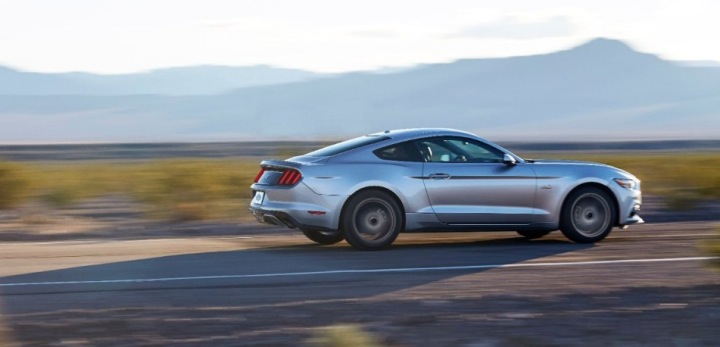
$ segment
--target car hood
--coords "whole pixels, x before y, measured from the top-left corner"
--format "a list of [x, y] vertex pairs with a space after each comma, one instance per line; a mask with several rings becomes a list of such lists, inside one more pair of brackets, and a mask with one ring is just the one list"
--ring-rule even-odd
[[532, 159], [533, 163], [540, 164], [568, 164], [589, 165], [599, 165], [608, 166], [600, 163], [583, 161], [572, 160], [568, 160], [546, 159]]
[[557, 165], [580, 166], [592, 166], [606, 169], [615, 171], [623, 174], [623, 175], [637, 179], [635, 176], [628, 172], [619, 168], [606, 164], [594, 162], [571, 160], [558, 160], [554, 159], [550, 160], [540, 159], [538, 160], [533, 160], [533, 165], [544, 166], [544, 165], [553, 166]]

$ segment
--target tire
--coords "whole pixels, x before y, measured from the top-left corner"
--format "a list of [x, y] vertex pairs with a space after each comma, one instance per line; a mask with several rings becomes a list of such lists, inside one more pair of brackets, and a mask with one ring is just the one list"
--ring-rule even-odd
[[588, 187], [579, 189], [571, 193], [566, 200], [562, 208], [560, 228], [563, 234], [569, 239], [578, 243], [592, 243], [597, 242], [605, 238], [611, 231], [617, 218], [617, 214], [610, 196], [605, 192], [596, 188]]
[[397, 237], [403, 226], [403, 216], [399, 205], [391, 195], [381, 191], [364, 191], [351, 198], [343, 212], [342, 222], [344, 238], [351, 246], [359, 250], [377, 250], [389, 247]]
[[523, 230], [519, 231], [516, 231], [518, 234], [530, 240], [534, 239], [538, 239], [543, 237], [550, 233], [552, 231], [538, 231]]
[[329, 245], [337, 243], [343, 240], [343, 236], [341, 232], [337, 231], [330, 231], [308, 230], [302, 230], [302, 233], [309, 239], [319, 244], [325, 245]]

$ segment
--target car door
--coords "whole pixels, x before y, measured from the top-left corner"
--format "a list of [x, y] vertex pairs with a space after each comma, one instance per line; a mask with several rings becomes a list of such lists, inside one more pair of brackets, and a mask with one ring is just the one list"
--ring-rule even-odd
[[436, 215], [441, 222], [452, 224], [503, 225], [520, 225], [532, 223], [534, 218], [534, 209], [536, 189], [536, 177], [532, 168], [522, 161], [513, 165], [503, 163], [504, 152], [486, 143], [473, 139], [458, 137], [435, 137], [416, 141], [425, 159], [423, 167], [423, 179], [428, 197]]

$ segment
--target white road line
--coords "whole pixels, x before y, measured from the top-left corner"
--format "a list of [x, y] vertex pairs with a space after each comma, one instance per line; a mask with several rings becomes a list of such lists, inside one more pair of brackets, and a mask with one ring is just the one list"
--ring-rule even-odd
[[589, 261], [563, 262], [527, 263], [505, 264], [479, 265], [453, 266], [402, 268], [370, 269], [354, 269], [296, 272], [226, 275], [158, 278], [130, 279], [100, 280], [68, 281], [40, 282], [8, 283], [0, 283], [0, 287], [19, 287], [61, 285], [106, 284], [163, 282], [197, 280], [236, 279], [259, 278], [286, 277], [312, 276], [325, 275], [354, 274], [395, 273], [467, 270], [475, 270], [513, 268], [546, 267], [599, 265], [614, 264], [643, 263], [701, 261], [719, 259], [720, 257], [684, 257], [678, 258], [634, 259]]

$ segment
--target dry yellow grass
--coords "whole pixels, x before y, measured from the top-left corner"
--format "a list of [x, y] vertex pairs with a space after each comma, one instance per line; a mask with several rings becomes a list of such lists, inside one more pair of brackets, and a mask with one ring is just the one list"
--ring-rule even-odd
[[14, 168], [5, 180], [13, 180], [26, 182], [10, 199], [3, 197], [4, 207], [11, 207], [30, 199], [43, 201], [53, 207], [60, 208], [69, 206], [84, 199], [111, 194], [120, 194], [132, 197], [146, 205], [148, 216], [161, 218], [184, 219], [242, 219], [248, 217], [247, 206], [249, 199], [249, 187], [259, 168], [259, 162], [241, 159], [233, 160], [186, 159], [182, 160], [162, 160], [147, 162], [75, 163], [50, 163], [4, 164]]
[[359, 325], [347, 324], [336, 325], [319, 329], [317, 334], [306, 342], [310, 345], [320, 347], [378, 347], [382, 345], [371, 335], [363, 330]]
[[[9, 208], [29, 199], [41, 200], [55, 207], [66, 207], [84, 199], [111, 194], [123, 194], [134, 198], [147, 206], [148, 216], [186, 220], [201, 219], [248, 219], [249, 186], [259, 169], [259, 161], [252, 159], [182, 159], [141, 162], [111, 162], [95, 163], [79, 162], [51, 163], [0, 163], [0, 208]], [[542, 154], [534, 153], [531, 157], [551, 157], [595, 161], [609, 164], [631, 172], [643, 180], [642, 189], [645, 194], [664, 196], [672, 209], [690, 209], [697, 202], [706, 199], [720, 199], [720, 155], [716, 153], [692, 154], [677, 153], [637, 154], [586, 154], [570, 152], [557, 154]]]
[[24, 166], [14, 163], [0, 162], [0, 209], [12, 207], [16, 205], [22, 201], [28, 184], [27, 174]]

